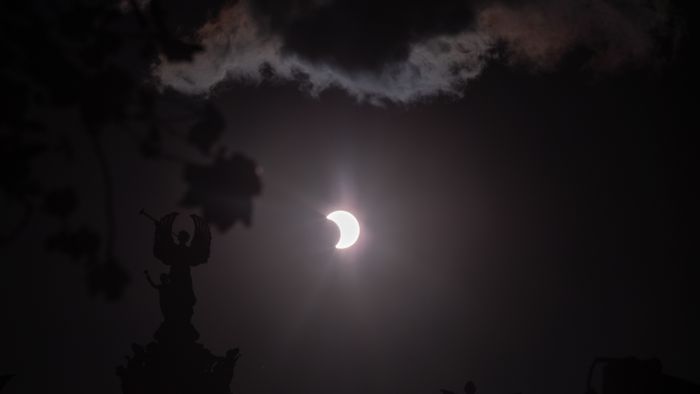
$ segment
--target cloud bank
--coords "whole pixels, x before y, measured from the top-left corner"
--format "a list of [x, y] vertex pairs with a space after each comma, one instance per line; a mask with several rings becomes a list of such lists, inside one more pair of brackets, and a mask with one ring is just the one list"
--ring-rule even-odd
[[226, 6], [196, 31], [196, 39], [206, 48], [190, 63], [170, 63], [162, 58], [154, 67], [154, 74], [161, 84], [187, 94], [207, 94], [219, 84], [236, 81], [257, 83], [267, 80], [293, 81], [314, 96], [331, 87], [342, 89], [360, 101], [378, 104], [385, 102], [406, 103], [441, 95], [459, 97], [469, 81], [477, 77], [491, 60], [498, 59], [539, 69], [552, 69], [572, 50], [582, 48], [590, 53], [589, 66], [602, 70], [611, 70], [631, 64], [643, 64], [652, 61], [660, 37], [668, 33], [670, 17], [666, 1], [651, 2], [639, 0], [544, 0], [525, 2], [503, 1], [451, 1], [413, 2], [353, 0], [292, 0], [260, 1], [244, 0]]

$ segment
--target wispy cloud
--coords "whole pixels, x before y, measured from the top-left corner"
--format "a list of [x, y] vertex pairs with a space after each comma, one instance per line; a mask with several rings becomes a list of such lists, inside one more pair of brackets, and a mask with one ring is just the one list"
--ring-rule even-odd
[[[225, 8], [198, 30], [197, 37], [205, 49], [192, 63], [170, 63], [163, 59], [154, 67], [154, 74], [162, 84], [188, 94], [206, 94], [221, 83], [240, 81], [255, 83], [270, 80], [296, 81], [301, 88], [315, 95], [331, 87], [341, 88], [359, 100], [374, 103], [390, 102], [405, 103], [439, 95], [460, 96], [468, 82], [478, 76], [495, 55], [494, 48], [506, 48], [500, 54], [512, 62], [528, 64], [537, 68], [552, 68], [573, 48], [586, 47], [591, 53], [590, 65], [604, 70], [645, 61], [653, 56], [656, 36], [668, 25], [667, 9], [662, 1], [650, 6], [640, 1], [571, 0], [565, 1], [535, 1], [517, 4], [489, 1], [472, 6], [472, 17], [459, 19], [458, 26], [437, 24], [442, 20], [433, 14], [436, 26], [431, 25], [430, 14], [421, 23], [420, 29], [413, 29], [416, 19], [394, 21], [395, 25], [407, 32], [384, 31], [381, 26], [359, 35], [358, 42], [345, 25], [340, 33], [327, 23], [319, 23], [313, 18], [346, 18], [339, 21], [363, 30], [363, 23], [376, 24], [361, 18], [373, 9], [367, 5], [357, 17], [344, 1], [311, 2], [305, 8], [294, 2], [292, 16], [281, 22], [271, 17], [253, 3], [244, 0]], [[292, 42], [301, 30], [305, 35], [301, 46]], [[366, 48], [374, 33], [381, 45]], [[352, 55], [363, 60], [349, 64]], [[420, 18], [420, 7], [410, 11]], [[339, 2], [345, 5], [334, 14], [332, 7], [340, 7]], [[391, 18], [385, 11], [382, 18]]]

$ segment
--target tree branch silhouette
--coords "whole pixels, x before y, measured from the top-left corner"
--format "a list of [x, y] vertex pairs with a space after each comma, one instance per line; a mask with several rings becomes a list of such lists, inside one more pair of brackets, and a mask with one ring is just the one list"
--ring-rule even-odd
[[98, 162], [103, 184], [103, 208], [106, 222], [105, 229], [105, 236], [106, 240], [105, 251], [105, 259], [113, 258], [114, 246], [115, 221], [113, 196], [114, 190], [113, 181], [107, 158], [100, 142], [98, 133], [94, 131], [88, 133]]

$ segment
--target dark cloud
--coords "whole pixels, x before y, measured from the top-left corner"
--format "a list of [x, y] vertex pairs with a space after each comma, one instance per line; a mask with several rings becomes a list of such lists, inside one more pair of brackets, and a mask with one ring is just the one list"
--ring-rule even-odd
[[[346, 21], [342, 29], [331, 31], [316, 31], [312, 26], [324, 26], [326, 22], [311, 22], [331, 11], [291, 12], [299, 16], [290, 20], [267, 21], [251, 3], [239, 2], [225, 9], [214, 19], [205, 24], [199, 31], [199, 38], [206, 49], [191, 63], [169, 63], [163, 60], [155, 69], [155, 75], [166, 85], [187, 93], [207, 93], [211, 88], [225, 80], [240, 80], [256, 82], [271, 78], [300, 81], [311, 94], [316, 94], [332, 86], [343, 89], [360, 100], [379, 102], [386, 100], [408, 102], [421, 97], [443, 94], [458, 95], [461, 86], [480, 72], [490, 45], [486, 36], [467, 30], [460, 30], [455, 22], [450, 30], [423, 23], [420, 32], [408, 29], [409, 23], [404, 23], [402, 31], [387, 38], [381, 38], [380, 25], [369, 31], [381, 43], [366, 47], [362, 44], [373, 37], [366, 32], [353, 36], [353, 32], [359, 32], [368, 25], [364, 20]], [[317, 8], [340, 7], [336, 2], [317, 6]], [[303, 40], [296, 37], [319, 35], [316, 39]], [[341, 30], [349, 30], [343, 33], [345, 38], [340, 38]], [[325, 39], [326, 50], [321, 50]], [[331, 39], [322, 38], [331, 33]], [[442, 21], [438, 25], [449, 25]]]
[[472, 25], [473, 18], [472, 11], [467, 2], [459, 0], [440, 0], [431, 2], [429, 8], [422, 2], [355, 0], [339, 0], [329, 4], [317, 7], [312, 11], [287, 24], [281, 34], [284, 38], [283, 50], [297, 54], [315, 63], [328, 64], [352, 72], [370, 71], [379, 73], [385, 65], [405, 61], [410, 54], [412, 44], [426, 38], [442, 35], [455, 35]]
[[143, 11], [153, 6], [156, 11], [155, 13], [158, 17], [158, 23], [162, 23], [168, 31], [177, 33], [183, 38], [187, 38], [195, 34], [200, 27], [219, 13], [223, 6], [230, 3], [230, 1], [224, 0], [199, 0], [195, 7], [191, 1], [183, 0], [119, 0], [120, 8], [124, 11], [129, 11], [134, 4]]
[[505, 44], [508, 58], [513, 62], [524, 63], [538, 67], [550, 68], [556, 66], [563, 56], [575, 48], [584, 48], [591, 52], [590, 65], [598, 69], [612, 69], [632, 63], [648, 62], [654, 56], [658, 42], [663, 36], [671, 34], [669, 4], [665, 1], [611, 0], [568, 0], [564, 1], [541, 1], [512, 4], [497, 2], [484, 6], [479, 13], [478, 29]]
[[200, 27], [196, 37], [206, 49], [190, 64], [167, 63], [164, 59], [155, 68], [155, 74], [163, 84], [187, 93], [204, 94], [224, 80], [258, 82], [269, 79], [297, 81], [313, 95], [331, 87], [343, 89], [361, 101], [380, 102], [406, 102], [438, 95], [460, 95], [466, 83], [477, 76], [491, 59], [500, 56], [513, 63], [526, 64], [535, 68], [553, 68], [568, 53], [577, 48], [586, 48], [591, 54], [590, 65], [599, 69], [613, 69], [632, 63], [645, 63], [654, 57], [658, 39], [669, 31], [670, 11], [666, 0], [608, 0], [466, 1], [445, 0], [425, 2], [350, 0], [265, 0], [261, 1], [240, 1], [224, 7], [219, 14]]

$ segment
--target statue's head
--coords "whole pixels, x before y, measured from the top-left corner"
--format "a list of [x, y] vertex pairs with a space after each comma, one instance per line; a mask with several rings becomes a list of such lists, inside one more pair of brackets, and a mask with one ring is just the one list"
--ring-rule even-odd
[[177, 239], [180, 245], [184, 245], [189, 241], [190, 237], [189, 233], [183, 230], [181, 231], [179, 231], [177, 235]]
[[162, 273], [160, 276], [161, 283], [162, 283], [166, 284], [170, 282], [170, 276], [166, 273]]

